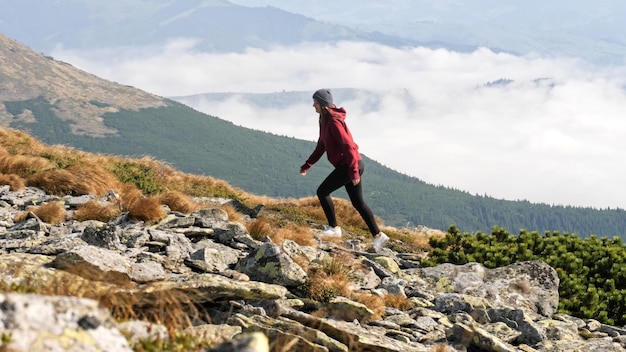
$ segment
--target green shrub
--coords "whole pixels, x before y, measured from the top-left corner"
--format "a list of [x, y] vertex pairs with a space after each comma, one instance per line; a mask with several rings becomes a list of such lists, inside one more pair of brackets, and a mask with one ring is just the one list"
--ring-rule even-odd
[[130, 162], [123, 162], [119, 163], [115, 163], [112, 171], [118, 178], [121, 182], [134, 184], [136, 186], [145, 194], [150, 195], [158, 194], [164, 191], [165, 189], [162, 184], [158, 182], [158, 174], [150, 167], [136, 163]]
[[512, 235], [502, 228], [494, 227], [491, 234], [477, 233], [463, 233], [455, 226], [451, 226], [444, 238], [431, 238], [429, 243], [433, 248], [429, 256], [422, 261], [422, 265], [431, 266], [443, 263], [464, 264], [470, 262], [478, 262], [489, 268], [505, 266], [513, 263], [534, 260], [544, 261], [556, 270], [560, 280], [559, 293], [559, 312], [585, 319], [593, 318], [610, 325], [626, 325], [626, 247], [618, 236], [612, 239], [605, 238], [599, 239], [595, 235], [581, 240], [576, 234], [553, 232], [546, 232], [543, 236], [538, 233], [521, 230], [518, 236]]

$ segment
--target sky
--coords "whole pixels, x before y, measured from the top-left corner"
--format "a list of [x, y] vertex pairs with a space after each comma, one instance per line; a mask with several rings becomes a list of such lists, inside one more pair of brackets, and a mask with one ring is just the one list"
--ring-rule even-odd
[[[85, 52], [57, 47], [51, 56], [101, 77], [167, 97], [219, 92], [271, 93], [285, 91], [314, 91], [319, 88], [359, 88], [376, 92], [381, 102], [374, 111], [365, 97], [335, 102], [347, 110], [347, 122], [362, 153], [388, 167], [426, 182], [499, 199], [525, 200], [537, 203], [600, 208], [626, 208], [626, 162], [626, 66], [597, 67], [576, 58], [548, 58], [533, 54], [518, 56], [481, 49], [468, 53], [422, 48], [399, 49], [364, 43], [344, 42], [333, 45], [311, 44], [226, 54], [206, 53], [195, 50], [195, 40], [179, 38], [161, 47], [105, 49]], [[261, 109], [248, 106], [234, 98], [220, 103], [198, 103], [196, 109], [246, 127], [312, 141], [317, 139], [317, 120], [311, 100], [279, 108]], [[502, 85], [488, 84], [503, 79], [510, 83]]]

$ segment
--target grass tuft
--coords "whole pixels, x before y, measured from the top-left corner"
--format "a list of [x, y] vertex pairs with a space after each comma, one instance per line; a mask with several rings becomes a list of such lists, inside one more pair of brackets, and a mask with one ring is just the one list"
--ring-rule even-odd
[[163, 204], [167, 205], [172, 211], [176, 211], [184, 213], [190, 213], [199, 208], [198, 206], [191, 198], [179, 191], [170, 191], [165, 193], [164, 193], [159, 196], [159, 201]]
[[26, 182], [27, 186], [32, 187], [37, 187], [42, 189], [47, 193], [57, 195], [65, 195], [67, 194], [80, 195], [79, 191], [76, 189], [77, 183], [73, 174], [64, 169], [56, 169], [42, 172], [27, 177]]
[[[363, 304], [375, 313], [369, 320], [378, 320], [383, 318], [385, 314], [385, 299], [377, 295], [372, 294], [367, 292], [360, 292], [352, 294], [352, 299]], [[365, 320], [364, 323], [368, 323]]]
[[138, 288], [127, 288], [104, 282], [94, 282], [64, 271], [46, 272], [47, 271], [33, 273], [27, 264], [13, 263], [7, 270], [13, 277], [20, 278], [10, 285], [0, 280], [0, 292], [6, 292], [29, 293], [43, 295], [85, 297], [95, 300], [102, 306], [110, 310], [113, 317], [121, 322], [136, 319], [164, 325], [171, 331], [181, 330], [191, 326], [194, 320], [202, 320], [209, 321], [208, 315], [194, 303], [193, 297], [197, 296], [198, 292], [194, 290], [168, 290], [156, 291], [149, 285]]
[[106, 194], [110, 189], [117, 189], [120, 185], [118, 180], [112, 175], [97, 165], [86, 165], [82, 164], [70, 166], [66, 169], [55, 169], [37, 173], [28, 177], [26, 184], [29, 186], [41, 188], [48, 193], [58, 195], [88, 195], [86, 194], [102, 195]]
[[132, 320], [143, 320], [167, 326], [171, 330], [181, 330], [193, 326], [193, 321], [207, 318], [192, 301], [193, 293], [177, 289], [161, 291], [152, 291], [148, 286], [142, 290], [128, 292], [111, 290], [105, 292], [97, 298], [99, 303], [110, 310], [115, 318], [123, 321]]
[[254, 220], [247, 223], [246, 227], [250, 235], [256, 240], [262, 240], [266, 236], [271, 237], [273, 231], [273, 227], [270, 222], [263, 218], [258, 218]]
[[224, 204], [217, 207], [223, 210], [227, 213], [229, 221], [236, 222], [243, 222], [243, 218], [242, 214], [237, 211], [231, 204]]
[[310, 298], [322, 302], [328, 302], [338, 296], [349, 297], [352, 291], [349, 285], [349, 281], [347, 276], [342, 274], [328, 274], [320, 270], [313, 270], [313, 272], [309, 274], [308, 280], [306, 284], [306, 295]]
[[291, 240], [302, 246], [309, 246], [314, 247], [316, 244], [313, 233], [309, 227], [304, 226], [292, 223], [288, 223], [283, 225], [276, 231], [275, 236], [281, 239], [280, 242], [276, 241], [275, 243], [281, 244], [285, 240]]
[[357, 265], [361, 265], [352, 257], [346, 253], [340, 253], [332, 257], [324, 260], [317, 265], [309, 265], [308, 276], [309, 278], [305, 286], [305, 295], [315, 300], [323, 302], [327, 302], [337, 296], [349, 297], [352, 292], [350, 285], [350, 275], [353, 268]]
[[0, 185], [8, 185], [11, 192], [12, 191], [17, 191], [25, 188], [25, 183], [24, 179], [20, 176], [16, 174], [0, 174]]
[[450, 352], [451, 350], [449, 345], [445, 344], [436, 344], [438, 345], [434, 345], [431, 349], [430, 352]]
[[402, 311], [408, 311], [414, 307], [413, 303], [406, 297], [401, 295], [393, 294], [386, 294], [384, 297], [384, 303], [386, 306], [398, 309]]
[[67, 213], [64, 206], [63, 202], [48, 202], [36, 207], [26, 209], [31, 212], [44, 222], [51, 224], [56, 225], [60, 223], [66, 219]]
[[7, 174], [16, 174], [22, 177], [26, 177], [41, 171], [52, 169], [56, 166], [54, 163], [42, 157], [26, 155], [12, 155], [7, 154], [0, 156], [0, 172]]
[[133, 205], [129, 210], [129, 215], [131, 219], [148, 222], [155, 222], [160, 220], [165, 217], [165, 213], [159, 201], [158, 197], [152, 196], [147, 197], [143, 197], [136, 201]]
[[135, 185], [131, 184], [125, 184], [121, 186], [119, 203], [120, 201], [120, 207], [124, 210], [128, 210], [132, 208], [143, 196], [141, 192]]
[[113, 204], [104, 204], [97, 202], [99, 201], [91, 200], [78, 207], [74, 213], [74, 218], [78, 221], [95, 220], [103, 222], [107, 222], [114, 218], [118, 216], [121, 212], [119, 205]]

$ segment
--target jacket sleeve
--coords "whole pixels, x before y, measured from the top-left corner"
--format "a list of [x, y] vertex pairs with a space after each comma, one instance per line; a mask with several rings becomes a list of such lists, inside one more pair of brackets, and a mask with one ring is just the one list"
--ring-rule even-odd
[[358, 162], [360, 159], [357, 146], [353, 140], [352, 136], [344, 122], [337, 119], [333, 119], [333, 125], [329, 132], [331, 133], [333, 140], [337, 141], [338, 145], [349, 167], [351, 178], [352, 181], [360, 178], [358, 167]]
[[316, 163], [321, 157], [324, 153], [325, 151], [325, 147], [321, 139], [322, 138], [319, 138], [316, 147], [312, 153], [306, 161], [301, 167], [301, 171], [306, 171], [312, 167], [312, 165]]

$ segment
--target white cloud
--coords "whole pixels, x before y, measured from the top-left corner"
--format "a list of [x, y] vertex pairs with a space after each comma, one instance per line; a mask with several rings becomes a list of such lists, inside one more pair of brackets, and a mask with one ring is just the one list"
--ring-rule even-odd
[[[265, 51], [253, 49], [241, 54], [213, 54], [194, 51], [194, 40], [179, 39], [158, 50], [119, 49], [85, 53], [58, 48], [53, 56], [105, 78], [164, 96], [180, 96], [212, 92], [242, 92], [267, 93], [283, 91], [311, 91], [323, 87], [370, 89], [380, 93], [379, 109], [370, 112], [363, 98], [338, 103], [347, 108], [350, 127], [364, 154], [394, 169], [431, 183], [505, 199], [525, 199], [535, 202], [581, 206], [626, 208], [626, 188], [621, 186], [626, 174], [623, 155], [626, 150], [626, 67], [597, 68], [574, 59], [550, 59], [532, 55], [521, 57], [481, 49], [471, 53], [461, 53], [423, 48], [395, 49], [372, 44], [346, 42], [335, 45], [309, 44]], [[310, 100], [280, 109], [262, 109], [249, 107], [235, 99], [218, 103], [197, 104], [198, 109], [241, 125], [278, 134], [310, 140], [316, 140], [317, 122]], [[501, 79], [511, 80], [508, 85], [484, 86]], [[412, 97], [414, 104], [407, 104], [406, 95]]]

